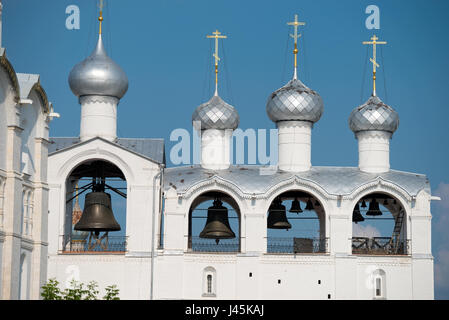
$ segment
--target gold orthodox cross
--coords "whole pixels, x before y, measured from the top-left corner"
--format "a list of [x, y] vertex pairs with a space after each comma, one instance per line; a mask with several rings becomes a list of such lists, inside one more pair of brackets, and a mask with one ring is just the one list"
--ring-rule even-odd
[[289, 25], [292, 25], [294, 28], [294, 34], [290, 34], [290, 35], [294, 40], [294, 51], [293, 49], [294, 57], [294, 62], [295, 74], [295, 78], [296, 78], [297, 58], [298, 50], [297, 45], [297, 41], [300, 36], [301, 38], [301, 34], [298, 34], [298, 27], [300, 26], [304, 26], [305, 24], [305, 22], [299, 22], [298, 20], [298, 16], [299, 15], [295, 14], [295, 21], [286, 23]]
[[374, 57], [370, 58], [370, 61], [373, 65], [373, 96], [377, 95], [376, 94], [376, 67], [379, 67], [379, 64], [377, 63], [376, 56], [376, 45], [384, 44], [388, 44], [387, 43], [386, 41], [377, 41], [378, 39], [375, 34], [371, 39], [373, 41], [363, 41], [362, 44], [367, 45], [372, 45], [373, 47], [373, 56]]
[[218, 79], [218, 62], [220, 59], [218, 55], [218, 39], [224, 39], [228, 37], [224, 35], [222, 35], [217, 29], [216, 31], [211, 34], [213, 35], [207, 35], [207, 38], [214, 38], [215, 40], [215, 52], [213, 55], [213, 56], [215, 59], [215, 76], [216, 92], [215, 92], [217, 95]]

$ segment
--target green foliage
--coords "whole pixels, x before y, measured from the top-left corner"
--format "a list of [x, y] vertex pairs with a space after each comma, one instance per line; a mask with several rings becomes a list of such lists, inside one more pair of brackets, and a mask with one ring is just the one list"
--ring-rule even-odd
[[[59, 282], [53, 278], [48, 280], [48, 281], [42, 288], [41, 297], [42, 295], [43, 300], [96, 300], [99, 292], [98, 288], [98, 284], [94, 281], [90, 282], [86, 285], [73, 279], [70, 283], [70, 286], [63, 291], [59, 287]], [[116, 285], [112, 285], [105, 288], [106, 293], [103, 299], [106, 300], [119, 300], [118, 293], [119, 295], [119, 290]]]
[[117, 285], [112, 285], [105, 288], [106, 292], [106, 295], [102, 298], [105, 300], [120, 300], [118, 296], [119, 292], [119, 289], [115, 286]]
[[58, 286], [59, 282], [55, 279], [49, 279], [48, 281], [42, 288], [41, 297], [42, 295], [43, 300], [62, 300], [62, 294]]

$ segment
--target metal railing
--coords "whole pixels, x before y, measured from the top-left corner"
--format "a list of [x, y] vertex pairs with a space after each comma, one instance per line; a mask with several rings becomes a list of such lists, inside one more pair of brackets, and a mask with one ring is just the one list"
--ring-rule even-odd
[[194, 237], [190, 236], [188, 240], [189, 241], [188, 245], [189, 251], [196, 252], [222, 253], [233, 253], [240, 252], [240, 239], [236, 237], [232, 239], [220, 239], [218, 244], [215, 239], [207, 239], [198, 237]]
[[61, 253], [69, 253], [90, 254], [113, 253], [125, 253], [127, 246], [127, 236], [107, 236], [107, 238], [102, 239], [100, 243], [96, 243], [96, 239], [91, 239], [88, 237], [85, 239], [74, 238], [70, 235], [66, 236], [63, 236], [62, 251]]
[[267, 237], [267, 253], [293, 254], [308, 253], [328, 253], [328, 238], [301, 238], [291, 237], [287, 238], [273, 237]]
[[355, 254], [382, 255], [410, 255], [410, 240], [400, 240], [402, 239], [395, 240], [389, 237], [352, 237], [352, 253]]

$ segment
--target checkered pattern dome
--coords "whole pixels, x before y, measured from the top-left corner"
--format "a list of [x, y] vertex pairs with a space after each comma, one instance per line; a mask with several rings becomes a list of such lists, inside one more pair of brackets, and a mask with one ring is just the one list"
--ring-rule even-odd
[[324, 108], [322, 100], [319, 94], [315, 91], [308, 88], [299, 79], [291, 79], [286, 85], [272, 93], [267, 102], [266, 110], [269, 117], [273, 122], [295, 120], [317, 122], [321, 117]]
[[205, 103], [201, 104], [194, 112], [192, 116], [192, 122], [199, 121], [201, 124], [201, 130], [212, 129], [237, 129], [239, 122], [239, 116], [235, 108], [222, 100], [218, 95], [214, 95], [210, 100]]
[[371, 96], [364, 104], [354, 109], [351, 113], [349, 119], [349, 128], [355, 133], [362, 131], [374, 130], [385, 131], [393, 133], [396, 131], [399, 125], [399, 117], [397, 112], [392, 108], [384, 103], [376, 96]]

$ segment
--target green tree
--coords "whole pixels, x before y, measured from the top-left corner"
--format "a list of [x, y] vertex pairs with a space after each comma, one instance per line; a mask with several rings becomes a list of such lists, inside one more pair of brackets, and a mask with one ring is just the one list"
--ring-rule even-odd
[[[59, 287], [59, 283], [56, 279], [52, 278], [42, 287], [41, 295], [44, 300], [96, 300], [99, 292], [97, 282], [93, 281], [90, 282], [86, 285], [73, 279], [70, 283], [69, 287], [62, 291]], [[103, 299], [106, 300], [119, 300], [119, 290], [116, 285], [112, 285], [105, 288], [106, 293]]]

